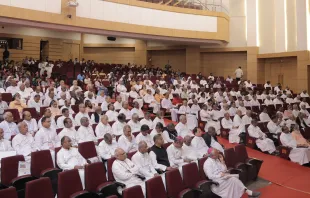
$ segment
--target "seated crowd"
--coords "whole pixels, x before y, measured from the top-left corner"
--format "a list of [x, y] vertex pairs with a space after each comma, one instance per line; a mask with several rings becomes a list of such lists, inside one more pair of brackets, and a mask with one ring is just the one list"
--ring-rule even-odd
[[[46, 82], [46, 87], [36, 83], [25, 73], [9, 70], [4, 74], [7, 78], [1, 91], [0, 100], [0, 115], [3, 120], [0, 124], [0, 145], [0, 152], [15, 151], [17, 155], [23, 155], [26, 162], [30, 163], [32, 151], [49, 150], [55, 165], [64, 170], [78, 169], [84, 186], [84, 166], [89, 163], [108, 160], [115, 157], [112, 169], [115, 180], [125, 184], [127, 188], [139, 184], [145, 193], [144, 181], [155, 176], [163, 176], [166, 171], [181, 169], [183, 165], [194, 162], [201, 158], [208, 156], [203, 168], [208, 178], [218, 182], [220, 186], [213, 186], [211, 191], [222, 197], [241, 197], [243, 193], [256, 198], [260, 193], [250, 191], [237, 179], [226, 174], [227, 170], [223, 156], [224, 148], [217, 140], [217, 136], [227, 137], [230, 143], [246, 143], [246, 139], [250, 137], [254, 139], [257, 147], [263, 152], [277, 154], [277, 146], [281, 145], [291, 148], [289, 159], [302, 165], [310, 162], [309, 142], [300, 131], [310, 126], [308, 95], [306, 90], [293, 98], [293, 93], [288, 87], [283, 91], [280, 84], [272, 88], [269, 81], [259, 89], [248, 80], [238, 82], [229, 77], [225, 80], [211, 75], [205, 79], [201, 74], [190, 76], [180, 72], [167, 71], [157, 68], [145, 68], [128, 65], [115, 67], [107, 76], [114, 87], [116, 97], [114, 103], [104, 84], [96, 77], [90, 80], [94, 68], [87, 70], [85, 77], [83, 72], [69, 85], [63, 80], [56, 82], [50, 77]], [[97, 154], [95, 158], [85, 159], [78, 151], [79, 144], [85, 142], [94, 142]], [[12, 101], [3, 98], [6, 94], [12, 94]], [[130, 159], [125, 155], [136, 152]], [[54, 152], [56, 147], [61, 147], [59, 153]], [[173, 122], [167, 122], [166, 118], [171, 118]]]

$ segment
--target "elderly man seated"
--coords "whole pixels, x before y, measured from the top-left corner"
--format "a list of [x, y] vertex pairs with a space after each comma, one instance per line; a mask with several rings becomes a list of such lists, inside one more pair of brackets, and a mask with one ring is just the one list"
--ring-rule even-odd
[[261, 131], [261, 130], [257, 125], [257, 120], [253, 119], [251, 122], [251, 124], [248, 128], [248, 132], [250, 137], [252, 137], [256, 138], [256, 143], [257, 147], [263, 151], [264, 152], [268, 152], [271, 154], [275, 152], [276, 150], [274, 143], [271, 139], [267, 138], [267, 135]]
[[139, 120], [139, 118], [138, 114], [134, 113], [132, 116], [131, 120], [130, 121], [129, 120], [127, 124], [131, 127], [133, 133], [134, 132], [139, 132], [141, 128], [142, 125], [141, 124]]
[[11, 137], [14, 135], [18, 134], [19, 132], [17, 128], [17, 126], [13, 121], [13, 116], [11, 112], [5, 112], [3, 118], [4, 116], [4, 122], [3, 120], [0, 124], [0, 129], [1, 127], [4, 132], [4, 139], [11, 140]]
[[85, 105], [83, 104], [79, 104], [79, 112], [76, 114], [75, 119], [76, 126], [80, 126], [81, 124], [81, 118], [85, 117], [89, 119], [88, 120], [92, 121], [91, 120], [88, 113], [86, 111]]
[[189, 128], [189, 127], [187, 123], [187, 119], [185, 115], [181, 115], [180, 117], [180, 121], [176, 126], [175, 128], [178, 133], [179, 136], [184, 137], [187, 135], [194, 136], [192, 132]]
[[[218, 142], [216, 132], [214, 127], [209, 127], [207, 132], [206, 133], [202, 135], [202, 137], [204, 140], [207, 146], [208, 147], [210, 148], [214, 148], [223, 153], [224, 153], [224, 149], [222, 145]], [[200, 130], [198, 127], [197, 130]], [[205, 155], [207, 153], [206, 151]]]
[[116, 159], [113, 164], [112, 167], [112, 172], [116, 181], [119, 182], [123, 183], [127, 186], [125, 187], [128, 188], [136, 185], [140, 185], [144, 194], [145, 194], [145, 184], [144, 179], [145, 181], [145, 175], [143, 175], [143, 172], [141, 168], [140, 168], [127, 158], [126, 152], [122, 149], [118, 147], [115, 151], [115, 155]]
[[152, 147], [154, 144], [153, 138], [151, 136], [148, 132], [150, 130], [148, 126], [146, 125], [142, 125], [140, 131], [141, 131], [136, 137], [136, 142], [138, 143], [142, 141], [146, 142], [146, 143], [148, 147]]
[[121, 148], [127, 153], [137, 151], [137, 145], [136, 140], [134, 136], [131, 132], [131, 127], [129, 125], [125, 125], [123, 129], [123, 135], [120, 136], [118, 140], [118, 144], [120, 148]]
[[224, 198], [237, 198], [241, 197], [244, 193], [248, 194], [249, 197], [259, 197], [261, 193], [259, 192], [254, 192], [246, 188], [240, 180], [234, 175], [227, 173], [227, 168], [224, 160], [222, 155], [219, 154], [219, 151], [213, 148], [210, 148], [208, 152], [209, 156], [207, 160], [205, 162], [203, 166], [203, 169], [207, 177], [215, 182], [216, 182], [220, 185], [212, 185], [211, 187], [211, 191], [217, 195]]
[[0, 146], [1, 144], [0, 148], [0, 152], [10, 151], [14, 151], [14, 150], [11, 145], [11, 142], [8, 140], [4, 138], [4, 132], [2, 128], [0, 128]]
[[61, 145], [62, 147], [57, 154], [57, 164], [59, 167], [61, 169], [65, 171], [66, 170], [78, 169], [78, 170], [81, 180], [83, 186], [83, 190], [85, 188], [84, 169], [84, 168], [87, 163], [87, 162], [79, 152], [77, 148], [71, 146], [71, 140], [68, 136], [64, 136], [61, 140]]
[[191, 162], [196, 159], [191, 157], [189, 158], [184, 156], [183, 147], [182, 149], [183, 143], [183, 137], [179, 136], [175, 139], [175, 140], [167, 149], [168, 158], [171, 166], [173, 167], [177, 167], [181, 168], [183, 165]]
[[194, 135], [195, 135], [192, 140], [191, 143], [191, 144], [198, 156], [200, 158], [204, 157], [207, 152], [209, 148], [206, 143], [203, 137], [202, 138], [203, 133], [201, 129], [196, 127], [193, 131]]
[[112, 134], [112, 128], [108, 122], [108, 117], [106, 115], [102, 115], [102, 116], [99, 123], [96, 127], [95, 129], [96, 137], [99, 138], [103, 138], [106, 133]]
[[240, 131], [241, 127], [239, 126], [235, 126], [231, 119], [230, 120], [230, 116], [229, 113], [225, 113], [224, 117], [221, 121], [222, 126], [224, 129], [228, 129], [230, 130], [229, 133], [229, 142], [232, 143], [238, 143], [240, 142], [240, 138], [239, 136], [241, 133], [241, 129]]
[[82, 117], [80, 121], [81, 125], [78, 130], [77, 132], [78, 140], [79, 143], [84, 142], [90, 141], [94, 141], [97, 144], [98, 141], [96, 137], [93, 129], [89, 122], [89, 119], [86, 117]]
[[79, 142], [79, 138], [77, 132], [74, 127], [72, 119], [68, 118], [65, 118], [63, 122], [64, 123], [64, 127], [62, 131], [58, 134], [59, 139], [61, 139], [65, 136], [66, 136], [70, 137], [72, 146], [73, 146], [77, 147]]
[[289, 157], [291, 160], [292, 161], [301, 165], [306, 164], [310, 162], [310, 149], [308, 145], [301, 144], [297, 144], [296, 140], [295, 140], [290, 132], [289, 128], [287, 126], [283, 126], [282, 128], [282, 132], [280, 136], [280, 140], [283, 146], [286, 146], [293, 149], [290, 152]]
[[76, 126], [76, 123], [74, 119], [70, 113], [69, 114], [69, 109], [65, 108], [63, 108], [62, 111], [62, 116], [58, 117], [57, 122], [57, 127], [60, 128], [64, 128], [64, 119], [69, 118], [71, 119], [74, 127]]
[[119, 113], [123, 113], [126, 117], [126, 119], [131, 119], [132, 115], [130, 110], [128, 109], [128, 105], [129, 106], [127, 101], [125, 101], [122, 103], [122, 107], [119, 112]]
[[36, 147], [35, 141], [31, 133], [30, 134], [28, 130], [28, 126], [25, 122], [21, 122], [18, 124], [18, 128], [20, 133], [15, 136], [12, 141], [12, 146], [16, 152], [17, 155], [23, 155], [25, 159], [26, 162], [30, 163], [31, 156], [31, 152], [34, 152], [38, 150], [37, 145]]
[[118, 147], [118, 145], [117, 143], [110, 133], [106, 133], [105, 135], [104, 133], [104, 140], [100, 142], [100, 143], [97, 148], [97, 150], [102, 159], [106, 160], [109, 159], [114, 156], [115, 151]]

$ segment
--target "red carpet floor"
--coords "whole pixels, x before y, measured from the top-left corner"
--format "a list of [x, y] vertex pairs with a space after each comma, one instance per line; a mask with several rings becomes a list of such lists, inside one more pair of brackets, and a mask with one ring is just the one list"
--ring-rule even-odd
[[[260, 171], [259, 176], [260, 177], [273, 183], [273, 184], [259, 190], [264, 194], [261, 197], [295, 197], [301, 198], [302, 197], [310, 197], [310, 168], [301, 166], [288, 160], [283, 159], [275, 156], [272, 156], [250, 148], [246, 148], [250, 157], [261, 159], [264, 161]], [[219, 141], [227, 148], [234, 147], [234, 144], [230, 144], [226, 139], [219, 138]]]

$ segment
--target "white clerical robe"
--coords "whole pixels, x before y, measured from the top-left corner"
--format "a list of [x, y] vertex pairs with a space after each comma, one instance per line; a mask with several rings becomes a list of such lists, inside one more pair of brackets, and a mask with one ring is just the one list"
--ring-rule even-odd
[[252, 118], [246, 115], [245, 115], [242, 117], [242, 121], [243, 125], [246, 125], [251, 124]]
[[199, 158], [202, 158], [206, 153], [207, 155], [208, 151], [209, 148], [202, 137], [194, 136], [194, 138], [192, 140], [191, 144], [197, 154]]
[[13, 97], [18, 91], [20, 91], [19, 87], [15, 86], [9, 86], [8, 88], [7, 86], [6, 93], [11, 93]]
[[138, 151], [133, 155], [131, 159], [134, 164], [138, 167], [139, 171], [143, 173], [143, 174], [147, 179], [149, 178], [151, 178], [155, 175], [153, 174], [157, 174], [157, 172], [155, 169], [155, 165], [154, 165], [152, 160], [150, 156], [147, 152], [143, 154], [142, 153]]
[[187, 123], [185, 124], [181, 123], [180, 121], [175, 127], [175, 129], [178, 133], [178, 135], [183, 137], [183, 139], [186, 135], [193, 136], [194, 136], [192, 132], [189, 128]]
[[155, 117], [154, 121], [153, 119], [153, 124], [155, 127], [158, 122], [162, 123], [165, 128], [166, 126], [164, 119], [162, 118]]
[[[8, 140], [4, 139], [0, 139], [0, 152], [8, 151], [12, 151], [14, 150], [11, 145], [11, 142]], [[0, 161], [1, 163], [1, 159]]]
[[227, 120], [228, 119], [224, 118], [221, 121], [222, 126], [224, 129], [228, 129], [230, 130], [229, 133], [229, 142], [232, 143], [238, 143], [240, 142], [240, 138], [239, 136], [240, 132], [239, 128], [237, 129], [233, 129], [233, 127], [236, 127], [231, 119]]
[[134, 99], [133, 102], [138, 102], [140, 109], [143, 105], [143, 100], [136, 91], [130, 91], [129, 94], [130, 97]]
[[[60, 128], [64, 128], [65, 126], [64, 127], [64, 122], [65, 118], [68, 118], [66, 117], [62, 115], [63, 116], [60, 116], [57, 120], [57, 127]], [[69, 115], [68, 119], [69, 118], [70, 118], [74, 127], [77, 126], [77, 125], [74, 118], [73, 119], [72, 115]]]
[[212, 110], [208, 112], [210, 116], [210, 118], [209, 118], [207, 123], [205, 127], [205, 131], [208, 131], [209, 126], [210, 127], [214, 127], [216, 131], [217, 135], [220, 135], [220, 131], [221, 125], [220, 127], [220, 122], [218, 121], [219, 119], [220, 118], [224, 116], [222, 112], [217, 110]]
[[271, 121], [271, 119], [268, 113], [262, 112], [259, 116], [261, 122], [267, 122]]
[[132, 115], [130, 110], [128, 109], [121, 108], [121, 111], [120, 109], [119, 114], [123, 113], [126, 117], [126, 119], [131, 119]]
[[196, 159], [200, 158], [197, 153], [195, 148], [191, 145], [189, 146], [184, 143], [182, 147], [183, 151], [183, 156], [188, 159], [194, 160], [198, 160]]
[[77, 113], [74, 120], [75, 120], [76, 126], [80, 126], [81, 124], [81, 118], [85, 117], [88, 118], [88, 119], [90, 123], [90, 124], [94, 124], [90, 118], [88, 113], [84, 113], [78, 112], [80, 113]]
[[267, 127], [270, 133], [272, 133], [273, 137], [278, 139], [278, 135], [276, 135], [282, 131], [280, 126], [275, 123], [271, 120], [271, 121], [268, 122]]
[[64, 128], [58, 135], [59, 139], [61, 140], [64, 136], [68, 136], [71, 140], [72, 145], [74, 146], [78, 146], [79, 141], [79, 137], [76, 130], [75, 131], [75, 127], [71, 127], [73, 128]]
[[10, 123], [4, 120], [4, 122], [3, 120], [0, 124], [0, 128], [2, 128], [4, 132], [4, 139], [11, 140], [11, 136], [15, 135], [19, 133], [19, 131], [16, 124], [13, 122]]
[[31, 108], [35, 108], [37, 112], [40, 112], [40, 108], [44, 105], [42, 105], [42, 101], [40, 100], [37, 102], [33, 100], [35, 99], [30, 99], [28, 102], [28, 107]]
[[139, 121], [135, 122], [133, 120], [129, 120], [127, 124], [131, 127], [131, 132], [136, 132], [141, 131], [141, 126], [142, 126], [140, 122]]
[[132, 138], [132, 139], [130, 142], [128, 139], [125, 135], [121, 135], [118, 140], [118, 144], [120, 148], [121, 148], [127, 153], [137, 151], [138, 146], [137, 145], [135, 137], [132, 135], [131, 134]]
[[[53, 120], [55, 119], [51, 117], [50, 120], [51, 118], [51, 128], [54, 128], [56, 130], [58, 127], [56, 124], [55, 120]], [[42, 117], [38, 122], [38, 128], [41, 129], [42, 127], [42, 121], [41, 123]]]
[[28, 131], [30, 134], [34, 134], [37, 130], [38, 131], [39, 128], [38, 127], [37, 121], [33, 118], [29, 121], [27, 120], [23, 120], [23, 123], [24, 121], [27, 125], [28, 127]]
[[152, 120], [150, 119], [146, 120], [148, 119], [143, 118], [140, 122], [141, 125], [145, 125], [144, 124], [149, 126], [150, 129], [154, 129], [155, 126]]
[[19, 134], [18, 134], [13, 138], [12, 142], [12, 146], [14, 150], [15, 150], [17, 155], [23, 155], [25, 159], [26, 162], [30, 163], [31, 155], [30, 157], [31, 152], [34, 152], [38, 150], [37, 145], [36, 147], [35, 141], [33, 137], [30, 133], [25, 134], [27, 135]]
[[117, 111], [114, 111], [108, 110], [105, 115], [108, 116], [108, 121], [110, 122], [119, 120], [117, 118], [119, 114]]
[[196, 126], [197, 128], [198, 123], [196, 114], [194, 115], [192, 114], [191, 109], [189, 106], [186, 106], [182, 105], [179, 109], [177, 113], [180, 114], [185, 114], [186, 116], [188, 125], [191, 130], [193, 130]]
[[156, 101], [153, 95], [147, 94], [143, 97], [144, 102], [150, 105], [148, 106], [153, 108], [153, 113], [157, 113], [160, 108], [160, 104]]
[[[165, 136], [163, 133], [164, 132], [157, 132], [157, 130], [155, 129], [153, 129], [150, 134], [151, 139], [153, 140], [154, 136], [160, 134], [162, 137], [164, 141], [164, 143], [168, 143], [167, 139], [167, 135], [166, 137], [167, 133]], [[169, 134], [168, 137], [169, 139]]]
[[101, 105], [102, 112], [103, 111], [108, 111], [108, 106], [109, 104], [105, 101], [107, 100], [104, 100]]
[[119, 182], [123, 183], [127, 186], [125, 187], [128, 188], [136, 185], [140, 185], [144, 194], [145, 194], [145, 182], [136, 176], [136, 174], [140, 174], [143, 175], [143, 172], [140, 172], [140, 170], [138, 166], [137, 166], [133, 163], [127, 158], [123, 161], [117, 160], [115, 160], [112, 166], [112, 172], [116, 181]]
[[77, 132], [78, 138], [78, 143], [84, 142], [91, 141], [97, 142], [98, 141], [94, 133], [92, 126], [89, 125], [88, 127], [82, 126], [80, 126]]
[[60, 108], [61, 113], [63, 109], [66, 108], [69, 110], [69, 114], [71, 114], [71, 115], [76, 113], [72, 110], [72, 109], [71, 105], [67, 106], [65, 105]]
[[104, 140], [102, 141], [101, 141], [97, 148], [97, 150], [98, 152], [101, 157], [102, 158], [106, 160], [109, 159], [114, 156], [115, 152], [115, 151], [118, 147], [118, 145], [116, 141], [114, 139], [111, 144], [107, 144]]
[[306, 164], [310, 162], [310, 149], [308, 148], [297, 148], [297, 144], [296, 140], [292, 137], [291, 133], [286, 134], [282, 132], [280, 136], [280, 140], [283, 146], [287, 146], [291, 148], [293, 148], [290, 152], [289, 157], [291, 160], [292, 161], [300, 164], [301, 165]]
[[[117, 110], [123, 109], [122, 108], [122, 104], [120, 102], [116, 101], [113, 105], [114, 105], [114, 109]], [[127, 101], [126, 99], [125, 101]]]
[[216, 160], [209, 157], [204, 164], [203, 168], [205, 173], [209, 179], [219, 183], [219, 186], [213, 185], [211, 187], [212, 192], [223, 198], [237, 198], [241, 197], [244, 193], [246, 188], [243, 184], [238, 178], [234, 177], [227, 176], [221, 177], [221, 174], [226, 172], [227, 171], [227, 167], [217, 159]]
[[126, 124], [125, 122], [123, 123], [119, 121], [117, 121], [112, 125], [112, 129], [113, 135], [118, 136], [123, 134], [123, 129]]
[[134, 113], [138, 114], [139, 118], [143, 118], [144, 116], [144, 111], [143, 113], [142, 109], [132, 108], [130, 112], [131, 112], [131, 115], [136, 114]]
[[[72, 147], [68, 150], [63, 148], [61, 148], [57, 154], [57, 164], [61, 170], [70, 170], [74, 169], [75, 166], [84, 166], [88, 163], [87, 162], [79, 152], [77, 148]], [[84, 190], [85, 187], [84, 170], [84, 168], [82, 169], [78, 169], [78, 170], [82, 184]]]
[[136, 141], [138, 145], [141, 141], [145, 141], [147, 144], [147, 145], [149, 148], [153, 146], [154, 144], [154, 142], [152, 136], [149, 134], [148, 133], [145, 137], [141, 132], [136, 136]]
[[[252, 137], [256, 138], [256, 143], [257, 147], [263, 151], [264, 152], [269, 152], [270, 154], [274, 152], [275, 152], [276, 149], [274, 143], [271, 139], [267, 138], [267, 135], [261, 131], [261, 129], [257, 126], [255, 127], [251, 124], [248, 128], [248, 132], [250, 137]], [[263, 139], [260, 139], [261, 138]]]
[[173, 167], [181, 167], [185, 164], [187, 163], [185, 161], [184, 163], [185, 156], [183, 154], [183, 149], [181, 148], [176, 148], [173, 143], [167, 148], [168, 160], [169, 158], [170, 166]]
[[107, 123], [106, 125], [101, 122], [98, 122], [100, 123], [96, 126], [95, 131], [95, 133], [97, 138], [104, 138], [104, 136], [107, 132], [108, 133], [112, 135], [113, 134], [112, 131], [112, 127]]

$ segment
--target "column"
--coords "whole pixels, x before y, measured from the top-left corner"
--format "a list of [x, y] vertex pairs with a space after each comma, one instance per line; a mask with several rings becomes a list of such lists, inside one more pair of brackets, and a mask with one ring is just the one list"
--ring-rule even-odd
[[286, 52], [287, 50], [287, 23], [286, 4], [286, 0], [274, 0], [275, 16], [275, 51], [276, 53], [281, 52]]
[[296, 14], [297, 32], [297, 51], [308, 50], [309, 50], [309, 46], [308, 31], [309, 30], [308, 25], [308, 18], [309, 12], [308, 7], [309, 9], [308, 0], [297, 0], [296, 3]]
[[260, 83], [259, 80], [259, 74], [258, 61], [257, 56], [259, 48], [257, 47], [248, 47], [247, 54], [247, 71], [246, 78], [251, 80], [251, 82], [255, 84]]
[[259, 33], [258, 14], [258, 0], [246, 0], [246, 13], [247, 19], [246, 23], [247, 33], [247, 46], [251, 47], [254, 46], [259, 46]]

